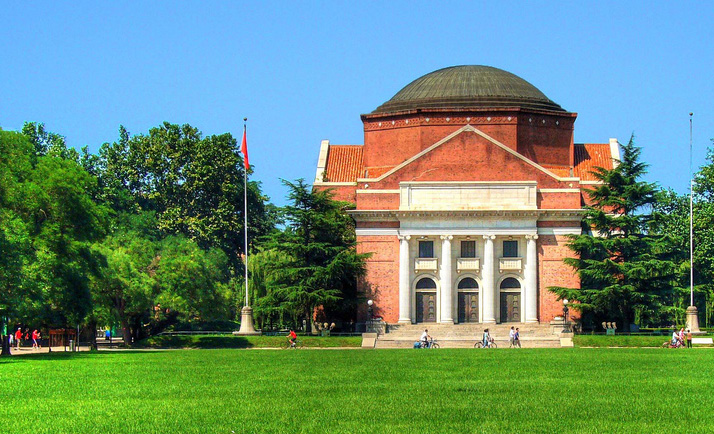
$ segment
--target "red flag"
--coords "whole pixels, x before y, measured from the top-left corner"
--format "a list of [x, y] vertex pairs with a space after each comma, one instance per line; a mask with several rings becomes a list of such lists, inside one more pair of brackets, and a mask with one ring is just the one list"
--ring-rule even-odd
[[244, 162], [244, 166], [246, 170], [249, 170], [250, 168], [248, 156], [247, 145], [246, 130], [244, 126], [244, 132], [242, 140], [241, 149], [241, 153], [243, 154]]

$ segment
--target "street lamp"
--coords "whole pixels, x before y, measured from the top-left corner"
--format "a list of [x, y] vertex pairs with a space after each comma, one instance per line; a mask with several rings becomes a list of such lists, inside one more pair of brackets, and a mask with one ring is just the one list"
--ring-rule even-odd
[[371, 320], [373, 319], [373, 304], [374, 304], [373, 300], [369, 299], [368, 301], [367, 299], [368, 311], [368, 319]]
[[567, 316], [568, 318], [568, 309], [567, 302], [568, 304], [568, 299], [563, 299], [563, 328], [562, 333], [570, 333], [570, 329], [568, 323]]

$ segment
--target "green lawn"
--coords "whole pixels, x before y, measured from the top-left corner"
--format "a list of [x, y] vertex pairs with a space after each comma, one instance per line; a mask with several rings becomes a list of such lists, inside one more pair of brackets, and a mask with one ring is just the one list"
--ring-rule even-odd
[[18, 356], [0, 360], [0, 433], [239, 433], [260, 432], [283, 433], [439, 433], [492, 432], [515, 433], [711, 432], [714, 422], [714, 351], [709, 349], [681, 350], [645, 349], [573, 349], [473, 350], [461, 349], [427, 350], [208, 350], [109, 352]]
[[[288, 336], [244, 336], [222, 335], [158, 335], [140, 341], [135, 347], [142, 348], [201, 348], [205, 349], [228, 348], [279, 348], [286, 344]], [[306, 336], [298, 336], [299, 341], [306, 347], [317, 347], [321, 348], [336, 347], [360, 347], [362, 340], [361, 336], [336, 336], [328, 337]]]
[[[576, 346], [585, 347], [653, 347], [660, 348], [664, 342], [671, 340], [671, 332], [669, 335], [661, 336], [618, 335], [614, 336], [598, 335], [575, 335], [572, 340]], [[697, 347], [710, 346], [712, 345], [695, 345]]]

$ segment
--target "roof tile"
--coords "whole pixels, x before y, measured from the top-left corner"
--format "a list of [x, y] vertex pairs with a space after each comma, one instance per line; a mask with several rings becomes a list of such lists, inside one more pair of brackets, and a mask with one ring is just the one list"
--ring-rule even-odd
[[584, 181], [595, 181], [597, 180], [592, 173], [597, 166], [609, 170], [613, 168], [613, 163], [610, 146], [609, 144], [575, 144], [574, 151], [574, 161], [575, 159], [574, 175]]
[[357, 178], [361, 176], [362, 168], [363, 145], [330, 145], [327, 158], [326, 177], [326, 182], [356, 182]]

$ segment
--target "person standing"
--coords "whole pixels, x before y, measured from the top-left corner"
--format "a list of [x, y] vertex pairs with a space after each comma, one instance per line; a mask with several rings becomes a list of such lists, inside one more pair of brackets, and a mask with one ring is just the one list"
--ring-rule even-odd
[[22, 338], [22, 331], [20, 327], [19, 326], [17, 330], [15, 333], [16, 349], [19, 351]]
[[691, 330], [688, 329], [686, 334], [686, 338], [687, 348], [692, 348], [692, 335]]
[[489, 329], [485, 329], [483, 335], [483, 348], [489, 348], [490, 346], [490, 338]]
[[514, 342], [515, 332], [514, 327], [513, 325], [510, 329], [509, 334], [509, 348], [513, 348], [514, 346]]
[[519, 348], [521, 348], [519, 328], [516, 328], [514, 336], [514, 346], [516, 346]]

